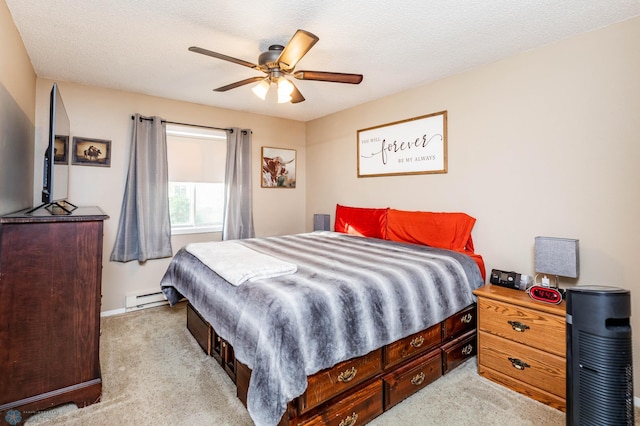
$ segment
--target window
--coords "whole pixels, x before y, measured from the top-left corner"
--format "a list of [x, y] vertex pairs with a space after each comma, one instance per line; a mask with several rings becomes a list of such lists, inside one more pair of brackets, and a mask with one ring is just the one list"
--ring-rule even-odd
[[169, 202], [172, 234], [218, 232], [222, 230], [225, 185], [226, 143], [226, 132], [219, 130], [167, 124], [167, 146], [169, 177]]

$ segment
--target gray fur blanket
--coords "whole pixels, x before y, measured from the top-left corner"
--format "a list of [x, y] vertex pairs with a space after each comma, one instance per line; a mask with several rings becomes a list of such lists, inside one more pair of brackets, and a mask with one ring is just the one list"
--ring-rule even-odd
[[305, 392], [308, 376], [345, 360], [364, 355], [377, 348], [436, 324], [475, 301], [472, 291], [484, 284], [477, 264], [469, 256], [451, 251], [329, 232], [315, 232], [286, 236], [248, 239], [237, 241], [252, 249], [298, 265], [296, 273], [279, 277], [246, 282], [238, 286], [231, 285], [183, 248], [175, 256], [161, 282], [163, 291], [172, 305], [185, 296], [220, 335], [233, 346], [236, 358], [252, 370], [247, 402], [249, 414], [257, 425], [277, 425], [290, 401]]

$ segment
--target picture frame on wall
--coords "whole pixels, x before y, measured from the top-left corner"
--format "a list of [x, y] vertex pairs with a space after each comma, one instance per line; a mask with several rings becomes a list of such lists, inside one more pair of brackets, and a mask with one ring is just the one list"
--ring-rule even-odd
[[68, 153], [68, 149], [69, 143], [68, 145], [69, 136], [56, 135], [54, 141], [54, 164], [68, 164], [69, 160]]
[[110, 167], [111, 153], [111, 141], [99, 139], [80, 137], [73, 137], [72, 164], [78, 165]]
[[359, 130], [357, 132], [357, 178], [364, 177], [422, 174], [447, 173], [448, 168], [447, 147], [447, 110], [435, 113]]
[[262, 146], [261, 157], [261, 166], [262, 170], [261, 177], [261, 187], [266, 188], [296, 188], [296, 150], [291, 149], [268, 147]]

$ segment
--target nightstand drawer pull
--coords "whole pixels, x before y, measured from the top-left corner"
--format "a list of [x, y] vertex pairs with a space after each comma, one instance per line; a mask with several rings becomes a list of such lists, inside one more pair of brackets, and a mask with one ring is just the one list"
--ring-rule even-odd
[[508, 358], [514, 368], [521, 370], [523, 370], [530, 367], [530, 365], [519, 359], [510, 357]]
[[411, 340], [410, 345], [415, 348], [419, 348], [424, 342], [424, 337], [421, 335]]
[[525, 324], [522, 323], [517, 321], [507, 321], [515, 331], [519, 332], [523, 332], [529, 329], [531, 328]]
[[461, 317], [460, 321], [467, 324], [471, 322], [473, 318], [473, 315], [470, 313], [468, 313]]

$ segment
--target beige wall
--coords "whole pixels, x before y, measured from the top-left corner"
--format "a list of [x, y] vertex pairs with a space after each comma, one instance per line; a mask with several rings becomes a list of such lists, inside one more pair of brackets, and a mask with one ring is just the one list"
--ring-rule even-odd
[[36, 76], [19, 34], [4, 0], [0, 4], [0, 214], [5, 214], [31, 206], [33, 179], [33, 169], [32, 165], [35, 112], [35, 92]]
[[[261, 146], [273, 146], [297, 149], [298, 165], [305, 162], [305, 123], [221, 109], [160, 98], [63, 82], [58, 82], [71, 124], [71, 136], [78, 136], [111, 140], [112, 158], [110, 167], [71, 166], [69, 192], [69, 201], [77, 205], [98, 205], [111, 217], [105, 222], [104, 243], [103, 295], [102, 311], [116, 310], [124, 307], [125, 295], [146, 289], [159, 289], [159, 283], [170, 259], [152, 260], [142, 265], [134, 261], [125, 264], [110, 262], [109, 257], [115, 240], [129, 160], [132, 124], [131, 115], [137, 113], [148, 116], [157, 115], [167, 120], [208, 126], [249, 128], [253, 130], [253, 180], [254, 222], [257, 236], [303, 232], [305, 224], [305, 206], [304, 187], [306, 180], [304, 167], [297, 172], [298, 189], [266, 189], [260, 187], [260, 160]], [[36, 153], [43, 152], [46, 143], [48, 115], [48, 98], [53, 82], [45, 79], [37, 79], [37, 118]], [[175, 236], [172, 243], [175, 252], [186, 243], [206, 239], [220, 239], [219, 233]], [[41, 157], [35, 155], [36, 172], [35, 199], [40, 195]]]
[[[389, 206], [407, 210], [464, 211], [478, 219], [473, 234], [477, 252], [483, 255], [487, 268], [507, 269], [534, 274], [533, 238], [538, 235], [579, 238], [581, 270], [577, 284], [617, 286], [632, 290], [632, 327], [640, 331], [640, 284], [637, 280], [640, 228], [640, 17], [523, 54], [518, 56], [307, 123], [307, 156], [312, 160], [307, 165], [307, 213], [330, 212], [334, 221], [335, 203], [370, 207]], [[356, 178], [356, 130], [435, 112], [448, 110], [448, 174], [365, 178]], [[640, 337], [634, 343], [634, 352], [640, 355]], [[640, 372], [640, 357], [636, 356], [634, 370]], [[560, 281], [572, 286], [576, 280], [565, 279]], [[307, 230], [312, 225], [307, 217]]]

